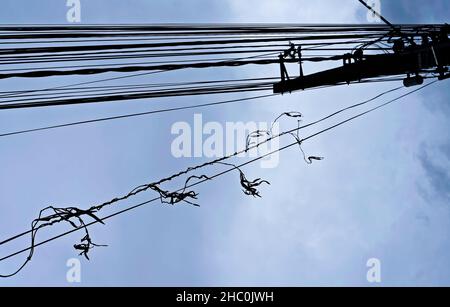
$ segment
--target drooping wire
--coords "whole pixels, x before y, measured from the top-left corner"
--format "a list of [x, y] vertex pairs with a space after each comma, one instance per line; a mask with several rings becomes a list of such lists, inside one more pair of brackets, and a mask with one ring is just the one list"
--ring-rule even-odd
[[188, 106], [183, 106], [171, 108], [162, 109], [150, 111], [145, 112], [133, 113], [122, 115], [107, 117], [99, 118], [56, 125], [37, 128], [29, 129], [0, 134], [0, 137], [10, 136], [34, 132], [54, 129], [66, 127], [75, 126], [94, 123], [128, 118], [154, 114], [170, 112], [191, 109], [207, 107], [215, 106], [246, 101], [254, 100], [263, 98], [272, 97], [277, 94], [269, 94], [267, 95], [262, 95], [243, 98], [221, 101], [209, 103], [200, 104]]
[[[193, 105], [188, 105], [177, 107], [153, 110], [149, 111], [106, 117], [91, 119], [60, 124], [34, 128], [14, 131], [4, 133], [0, 133], [0, 138], [10, 136], [25, 134], [42, 131], [82, 125], [109, 121], [143, 116], [161, 113], [171, 112], [184, 110], [200, 108], [216, 106], [260, 99], [261, 98], [266, 98], [276, 96], [273, 94], [268, 94], [266, 95], [254, 96], [250, 97], [234, 99], [222, 101], [201, 104]], [[397, 81], [401, 79], [394, 79], [392, 80], [385, 80], [382, 82], [391, 81]], [[362, 103], [358, 104], [358, 106], [376, 99], [374, 98], [369, 101]], [[333, 115], [335, 115], [346, 110], [340, 110]], [[387, 93], [384, 93], [376, 97], [377, 98]], [[357, 106], [353, 106], [346, 108], [349, 109]], [[399, 87], [395, 89], [399, 89], [403, 87]], [[328, 86], [326, 86], [319, 88], [324, 88]]]
[[[88, 85], [93, 84], [111, 81], [113, 81], [142, 76], [146, 76], [156, 74], [163, 73], [171, 70], [161, 70], [159, 71], [154, 71], [141, 73], [137, 73], [129, 74], [122, 76], [106, 78], [95, 80], [83, 82], [69, 84], [60, 86], [52, 87], [41, 89], [26, 90], [17, 92], [13, 94], [0, 95], [0, 99], [1, 98], [13, 97], [22, 94], [26, 94], [54, 90], [62, 89], [71, 88], [78, 86]], [[266, 53], [268, 54], [257, 55], [255, 56], [241, 57], [233, 59], [235, 61], [256, 58], [263, 56], [271, 55], [274, 53]]]
[[[62, 217], [58, 214], [44, 218], [38, 217], [38, 221], [45, 221], [51, 224], [69, 220], [74, 217], [79, 219], [81, 214], [86, 214], [94, 218], [94, 221], [87, 224], [83, 222], [81, 226], [72, 225], [73, 229], [44, 241], [37, 243], [33, 240], [37, 230], [32, 227], [32, 230], [0, 242], [0, 246], [29, 232], [33, 233], [31, 246], [11, 254], [0, 259], [2, 261], [27, 251], [31, 251], [25, 262], [15, 274], [4, 275], [0, 275], [0, 277], [8, 277], [17, 274], [30, 260], [35, 248], [42, 245], [71, 233], [90, 226], [99, 222], [103, 223], [107, 219], [137, 208], [157, 200], [170, 199], [168, 203], [173, 204], [184, 201], [186, 197], [196, 198], [197, 194], [193, 191], [185, 192], [186, 190], [204, 182], [211, 180], [236, 169], [240, 171], [241, 185], [244, 189], [244, 193], [248, 195], [259, 196], [259, 194], [255, 188], [263, 183], [269, 183], [258, 178], [252, 181], [246, 179], [241, 170], [242, 167], [271, 155], [296, 145], [300, 145], [305, 141], [322, 134], [344, 124], [384, 107], [425, 88], [437, 82], [438, 79], [427, 84], [365, 111], [337, 123], [301, 139], [296, 139], [295, 142], [246, 162], [219, 173], [212, 176], [192, 176], [187, 179], [183, 188], [173, 192], [165, 191], [159, 188], [159, 185], [175, 178], [206, 166], [217, 164], [224, 164], [223, 161], [238, 154], [237, 152], [231, 155], [214, 160], [195, 167], [191, 167], [185, 170], [157, 182], [140, 186], [134, 189], [127, 195], [104, 203], [98, 206], [94, 206], [87, 210], [76, 209], [75, 212]], [[130, 197], [148, 189], [152, 189], [160, 193], [159, 197], [119, 211], [103, 218], [99, 218], [94, 214], [104, 207]], [[292, 133], [307, 126], [304, 126], [283, 132], [276, 137]], [[193, 178], [201, 180], [188, 185], [189, 180]], [[256, 148], [274, 137], [268, 139], [255, 145]], [[85, 236], [82, 240], [90, 242]], [[251, 149], [245, 148], [245, 152]], [[317, 160], [316, 157], [311, 157]]]

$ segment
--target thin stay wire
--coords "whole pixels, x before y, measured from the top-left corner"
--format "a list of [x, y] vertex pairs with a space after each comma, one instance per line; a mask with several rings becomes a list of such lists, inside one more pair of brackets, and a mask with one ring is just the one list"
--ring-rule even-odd
[[[243, 167], [266, 157], [294, 146], [299, 145], [306, 141], [354, 120], [358, 118], [382, 108], [399, 100], [423, 89], [439, 81], [435, 80], [414, 90], [408, 92], [379, 105], [346, 119], [310, 135], [302, 139], [298, 139], [294, 142], [241, 164], [237, 166], [208, 177], [197, 182], [187, 185], [183, 188], [176, 191], [179, 191], [196, 186], [205, 182], [223, 175], [236, 169]], [[82, 229], [104, 221], [113, 217], [153, 202], [161, 198], [157, 197], [152, 199], [124, 209], [118, 211], [102, 218], [97, 219], [80, 227], [76, 227], [68, 231], [40, 242], [28, 247], [8, 255], [4, 257], [0, 258], [0, 262], [47, 243]], [[275, 137], [286, 135], [312, 125], [313, 123], [307, 125], [295, 128], [284, 132], [278, 135], [263, 141], [266, 142]], [[0, 242], [0, 246], [30, 232], [32, 231], [28, 231]], [[229, 156], [215, 160], [216, 161], [231, 157], [239, 153], [236, 153]], [[371, 101], [384, 94], [383, 93], [371, 99]], [[205, 165], [212, 165], [212, 161], [204, 164]], [[391, 92], [397, 89], [394, 89], [384, 92], [387, 93]], [[198, 169], [198, 167], [190, 168], [188, 170]], [[263, 142], [253, 146], [260, 146]], [[343, 110], [349, 109], [350, 107], [342, 109]], [[247, 152], [250, 148], [245, 148]], [[314, 123], [320, 122], [322, 120], [319, 120]], [[360, 103], [356, 105], [362, 105]]]

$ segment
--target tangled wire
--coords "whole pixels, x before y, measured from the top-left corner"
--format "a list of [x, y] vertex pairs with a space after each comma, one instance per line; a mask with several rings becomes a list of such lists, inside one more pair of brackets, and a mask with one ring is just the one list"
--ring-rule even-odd
[[[89, 252], [96, 247], [103, 247], [108, 246], [94, 243], [90, 235], [85, 218], [90, 218], [97, 222], [104, 224], [103, 220], [97, 216], [101, 210], [116, 203], [127, 199], [140, 193], [150, 190], [158, 193], [160, 202], [163, 204], [175, 205], [183, 202], [193, 206], [200, 207], [193, 201], [197, 200], [198, 193], [188, 188], [196, 184], [191, 184], [193, 180], [202, 181], [211, 180], [211, 178], [205, 175], [198, 176], [194, 175], [190, 176], [185, 180], [183, 188], [176, 191], [170, 191], [162, 189], [160, 185], [186, 174], [204, 167], [218, 164], [230, 166], [239, 172], [240, 183], [242, 190], [245, 195], [256, 197], [261, 197], [260, 193], [257, 189], [263, 184], [271, 185], [268, 181], [258, 178], [252, 180], [248, 180], [241, 168], [233, 164], [222, 162], [225, 160], [247, 151], [253, 148], [258, 148], [261, 144], [281, 135], [273, 135], [273, 125], [283, 117], [296, 118], [299, 126], [303, 115], [298, 112], [285, 112], [276, 118], [269, 130], [259, 130], [249, 133], [247, 137], [246, 148], [242, 151], [191, 167], [158, 181], [138, 186], [132, 190], [126, 195], [112, 199], [99, 205], [93, 206], [85, 210], [75, 207], [58, 208], [53, 206], [49, 206], [41, 210], [37, 218], [32, 221], [31, 226], [31, 243], [28, 256], [24, 262], [14, 273], [7, 275], [0, 275], [0, 277], [10, 277], [19, 273], [33, 257], [36, 244], [36, 237], [38, 232], [43, 229], [59, 223], [67, 223], [75, 229], [84, 229], [84, 234], [79, 243], [73, 245], [74, 249], [79, 251], [79, 255], [84, 257], [89, 260]], [[306, 163], [311, 164], [313, 160], [322, 160], [322, 157], [310, 156], [307, 157], [301, 146], [301, 140], [298, 133], [290, 133], [297, 141]], [[48, 211], [52, 211], [47, 215], [43, 215]], [[262, 137], [266, 138], [261, 141]]]

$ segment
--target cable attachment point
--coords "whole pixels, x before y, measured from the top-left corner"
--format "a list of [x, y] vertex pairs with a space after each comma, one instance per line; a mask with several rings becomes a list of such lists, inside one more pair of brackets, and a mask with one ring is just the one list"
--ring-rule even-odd
[[294, 43], [290, 42], [290, 47], [279, 55], [280, 63], [280, 69], [281, 81], [283, 82], [290, 79], [287, 69], [285, 65], [286, 59], [290, 62], [297, 62], [299, 63], [299, 67], [300, 77], [304, 77], [304, 73], [302, 65], [303, 61], [302, 60], [302, 49], [301, 45], [296, 46]]

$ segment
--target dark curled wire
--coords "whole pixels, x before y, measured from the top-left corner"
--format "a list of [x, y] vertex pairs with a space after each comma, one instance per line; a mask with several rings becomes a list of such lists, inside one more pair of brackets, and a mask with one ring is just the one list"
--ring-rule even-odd
[[[58, 208], [51, 206], [45, 208], [40, 211], [38, 217], [31, 223], [31, 243], [29, 255], [17, 271], [9, 275], [0, 275], [0, 277], [10, 277], [15, 275], [21, 271], [31, 259], [34, 253], [36, 236], [39, 230], [63, 222], [69, 223], [73, 228], [84, 228], [85, 235], [78, 244], [74, 244], [74, 248], [83, 256], [89, 260], [88, 252], [95, 247], [106, 246], [93, 243], [83, 217], [89, 217], [103, 224], [102, 220], [95, 215], [104, 208], [143, 192], [151, 190], [159, 194], [160, 203], [174, 205], [183, 202], [197, 207], [200, 206], [193, 201], [199, 196], [196, 192], [188, 189], [187, 187], [192, 180], [211, 179], [205, 175], [188, 177], [185, 182], [184, 187], [181, 191], [172, 191], [165, 190], [160, 187], [163, 184], [181, 176], [204, 167], [219, 164], [229, 165], [238, 170], [240, 174], [240, 183], [243, 190], [244, 194], [256, 197], [261, 197], [257, 188], [263, 184], [270, 184], [269, 182], [260, 178], [251, 181], [247, 179], [242, 170], [234, 165], [221, 162], [227, 159], [238, 154], [238, 151], [230, 156], [223, 157], [192, 167], [186, 169], [156, 182], [138, 186], [122, 197], [118, 197], [85, 210], [80, 209], [76, 207]], [[298, 112], [285, 112], [276, 118], [269, 131], [260, 130], [250, 133], [247, 137], [247, 144], [246, 149], [241, 152], [245, 152], [249, 150], [249, 146], [254, 138], [259, 139], [266, 136], [265, 140], [257, 142], [256, 147], [274, 137], [272, 132], [274, 124], [284, 116], [294, 118], [301, 118], [302, 114]], [[318, 160], [323, 158], [311, 156], [307, 158], [304, 156], [308, 164], [312, 163], [312, 160]], [[44, 213], [50, 209], [53, 213], [44, 216]], [[301, 146], [300, 139], [297, 134], [297, 140]], [[292, 132], [291, 135], [296, 136]]]
[[285, 112], [279, 115], [272, 123], [270, 130], [258, 130], [251, 132], [247, 135], [246, 142], [246, 151], [248, 151], [250, 146], [256, 143], [257, 145], [259, 140], [264, 137], [263, 141], [267, 141], [269, 138], [273, 138], [274, 137], [273, 132], [274, 125], [283, 117], [297, 118], [301, 118], [303, 117], [302, 113], [296, 111], [292, 111], [290, 112]]
[[198, 195], [195, 191], [186, 191], [188, 185], [190, 181], [194, 179], [199, 180], [205, 179], [210, 180], [209, 176], [204, 175], [198, 176], [193, 175], [193, 176], [188, 177], [185, 183], [184, 187], [180, 193], [176, 191], [172, 192], [161, 190], [157, 185], [151, 188], [160, 193], [160, 198], [162, 203], [169, 204], [173, 205], [180, 202], [185, 202], [191, 205], [199, 207], [199, 205], [190, 201], [186, 199], [196, 200]]
[[248, 151], [251, 145], [259, 142], [252, 141], [255, 139], [258, 140], [262, 138], [263, 137], [265, 137], [266, 141], [272, 134], [271, 135], [271, 131], [265, 130], [257, 130], [248, 134], [246, 140], [246, 151]]
[[[75, 207], [59, 208], [48, 206], [40, 211], [38, 217], [31, 222], [31, 242], [29, 254], [24, 262], [14, 273], [7, 275], [0, 275], [2, 277], [11, 277], [19, 273], [31, 260], [34, 254], [36, 236], [39, 230], [46, 227], [49, 227], [58, 223], [65, 222], [76, 228], [82, 227], [85, 231], [85, 235], [81, 240], [81, 244], [75, 244], [74, 248], [81, 251], [80, 255], [84, 255], [89, 260], [88, 253], [94, 246], [106, 246], [104, 245], [99, 245], [92, 242], [90, 235], [82, 216], [87, 215], [101, 223], [104, 224], [102, 220], [98, 218], [95, 214], [97, 211], [94, 207], [87, 210], [82, 210]], [[43, 217], [44, 212], [50, 210], [54, 213], [44, 216]], [[79, 224], [77, 225], [77, 220]]]
[[323, 157], [313, 156], [307, 156], [302, 147], [302, 142], [299, 134], [300, 128], [300, 124], [302, 120], [303, 116], [301, 112], [295, 111], [285, 112], [276, 117], [271, 126], [270, 130], [257, 130], [249, 133], [247, 137], [246, 150], [248, 150], [250, 146], [255, 143], [251, 139], [259, 139], [265, 136], [265, 141], [269, 140], [270, 138], [274, 138], [273, 130], [275, 123], [279, 121], [282, 117], [297, 118], [297, 124], [299, 129], [296, 130], [296, 133], [290, 132], [289, 134], [294, 137], [298, 144], [304, 160], [308, 164], [312, 164], [314, 160], [319, 161], [324, 159]]
[[[323, 160], [324, 158], [325, 157], [313, 156], [307, 156], [302, 147], [302, 141], [299, 135], [299, 130], [297, 130], [296, 133], [289, 133], [290, 135], [294, 137], [298, 145], [303, 157], [304, 161], [308, 164], [312, 164], [314, 160], [319, 161]], [[300, 127], [300, 120], [298, 123], [298, 127]]]
[[[197, 199], [198, 194], [193, 191], [187, 191], [188, 184], [193, 180], [210, 179], [205, 175], [199, 176], [191, 176], [186, 179], [183, 189], [179, 192], [176, 191], [172, 192], [164, 190], [159, 186], [162, 182], [170, 180], [179, 176], [173, 176], [169, 179], [166, 178], [157, 182], [139, 186], [135, 188], [126, 195], [122, 197], [116, 198], [97, 206], [93, 206], [87, 210], [83, 210], [76, 207], [57, 208], [53, 206], [49, 206], [41, 210], [37, 218], [32, 221], [31, 226], [31, 241], [29, 254], [22, 265], [13, 273], [8, 275], [0, 275], [0, 277], [11, 277], [19, 273], [31, 260], [34, 254], [36, 242], [36, 238], [38, 231], [44, 228], [52, 226], [58, 223], [65, 222], [69, 224], [74, 228], [83, 228], [85, 233], [84, 237], [80, 241], [80, 243], [72, 245], [75, 249], [80, 252], [79, 255], [84, 257], [89, 260], [89, 251], [96, 247], [103, 247], [108, 246], [94, 243], [91, 238], [88, 228], [83, 217], [90, 217], [103, 225], [105, 223], [95, 215], [105, 207], [126, 199], [137, 194], [148, 190], [152, 190], [158, 193], [161, 203], [166, 204], [174, 205], [181, 202], [184, 202], [194, 206], [200, 206], [192, 201]], [[45, 212], [51, 210], [52, 214], [44, 215]], [[188, 168], [187, 172], [196, 168]], [[184, 174], [184, 172], [180, 172], [179, 175]]]
[[244, 194], [255, 197], [261, 197], [260, 193], [257, 189], [260, 185], [265, 183], [266, 184], [270, 185], [271, 184], [267, 180], [263, 180], [260, 178], [255, 179], [251, 181], [248, 180], [243, 172], [240, 168], [233, 164], [221, 162], [217, 162], [220, 164], [230, 166], [234, 168], [239, 171], [240, 175], [240, 182], [241, 186], [243, 189]]

